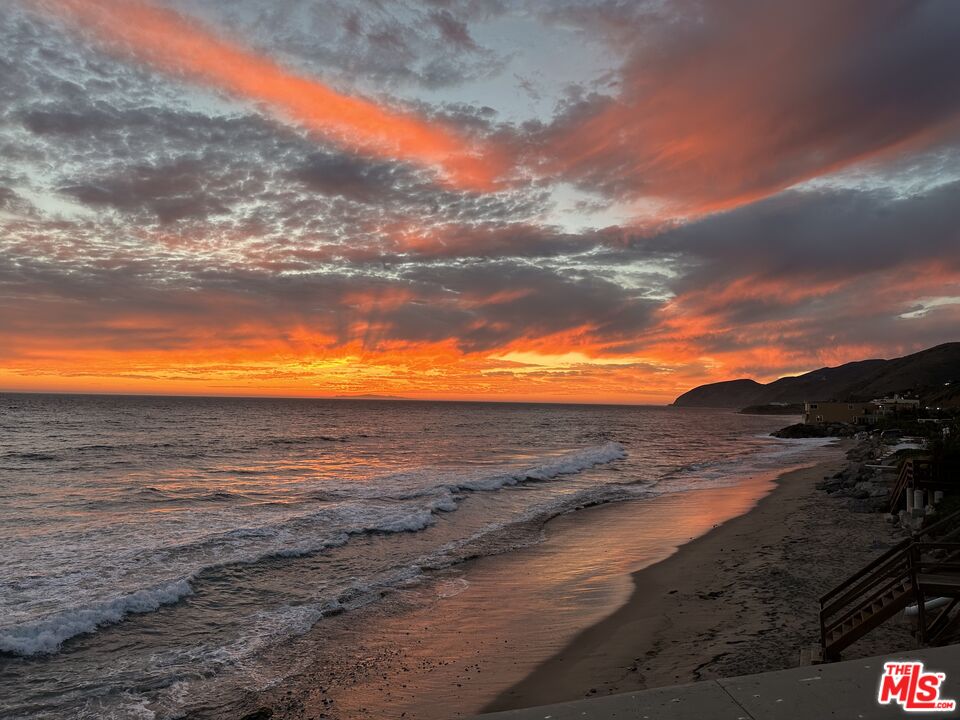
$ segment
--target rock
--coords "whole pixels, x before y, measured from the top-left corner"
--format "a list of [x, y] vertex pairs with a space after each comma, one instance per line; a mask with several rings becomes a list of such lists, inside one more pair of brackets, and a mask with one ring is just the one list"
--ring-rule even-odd
[[860, 513], [866, 513], [883, 512], [887, 510], [888, 504], [885, 498], [875, 497], [869, 498], [859, 498], [850, 500], [849, 508], [851, 512]]
[[887, 483], [883, 482], [878, 482], [872, 478], [864, 478], [861, 476], [856, 482], [848, 486], [850, 495], [855, 498], [864, 499], [870, 497], [885, 497], [889, 496], [890, 489]]
[[866, 483], [858, 481], [851, 491], [851, 496], [856, 499], [865, 499], [870, 497], [870, 490], [873, 486], [869, 483]]
[[842, 488], [842, 480], [838, 478], [829, 478], [818, 482], [816, 484], [817, 489], [832, 493]]
[[801, 423], [797, 423], [773, 432], [771, 435], [775, 437], [787, 439], [809, 438], [830, 437], [834, 436], [828, 426], [820, 425], [813, 425]]
[[241, 717], [240, 720], [269, 720], [273, 715], [273, 710], [267, 707], [263, 707], [256, 710]]

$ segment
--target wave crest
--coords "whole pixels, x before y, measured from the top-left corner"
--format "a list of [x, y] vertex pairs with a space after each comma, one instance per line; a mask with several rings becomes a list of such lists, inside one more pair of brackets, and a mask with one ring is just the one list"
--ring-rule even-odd
[[97, 603], [88, 607], [65, 610], [35, 621], [22, 624], [0, 633], [0, 652], [19, 655], [51, 654], [57, 652], [66, 640], [78, 635], [92, 632], [104, 625], [115, 624], [130, 614], [151, 612], [164, 605], [173, 604], [194, 591], [186, 578], [152, 588], [141, 590]]

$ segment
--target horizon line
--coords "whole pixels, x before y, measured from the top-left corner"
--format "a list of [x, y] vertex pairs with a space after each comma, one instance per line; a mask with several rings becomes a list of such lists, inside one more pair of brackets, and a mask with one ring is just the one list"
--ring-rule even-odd
[[626, 402], [618, 403], [614, 402], [563, 400], [492, 400], [441, 398], [425, 398], [398, 396], [378, 396], [374, 394], [317, 396], [301, 395], [262, 395], [155, 393], [141, 393], [98, 391], [15, 390], [0, 389], [0, 395], [50, 395], [109, 397], [206, 399], [291, 400], [392, 402], [421, 402], [491, 404], [562, 405], [585, 405], [619, 407], [677, 407], [672, 403], [640, 402], [634, 403]]

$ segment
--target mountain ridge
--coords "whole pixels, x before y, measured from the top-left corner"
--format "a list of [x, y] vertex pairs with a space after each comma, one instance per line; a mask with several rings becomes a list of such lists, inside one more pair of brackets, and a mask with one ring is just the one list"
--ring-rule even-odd
[[801, 403], [807, 401], [826, 401], [867, 400], [894, 393], [913, 392], [923, 400], [941, 405], [960, 405], [960, 342], [949, 342], [898, 358], [860, 360], [833, 367], [824, 367], [801, 375], [784, 377], [766, 384], [749, 379], [739, 379], [701, 385], [680, 395], [672, 405], [683, 407], [711, 407], [740, 409], [747, 406], [775, 403]]

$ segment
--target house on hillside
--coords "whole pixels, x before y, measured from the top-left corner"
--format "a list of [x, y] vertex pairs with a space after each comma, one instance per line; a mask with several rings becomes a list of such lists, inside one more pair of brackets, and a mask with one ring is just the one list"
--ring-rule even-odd
[[907, 412], [914, 413], [918, 412], [920, 405], [920, 400], [907, 398], [895, 393], [892, 397], [879, 398], [872, 401], [872, 404], [876, 405], [880, 414], [885, 415], [897, 414]]
[[875, 424], [881, 415], [875, 403], [859, 402], [817, 402], [804, 402], [804, 423], [814, 425], [841, 423], [861, 425]]

